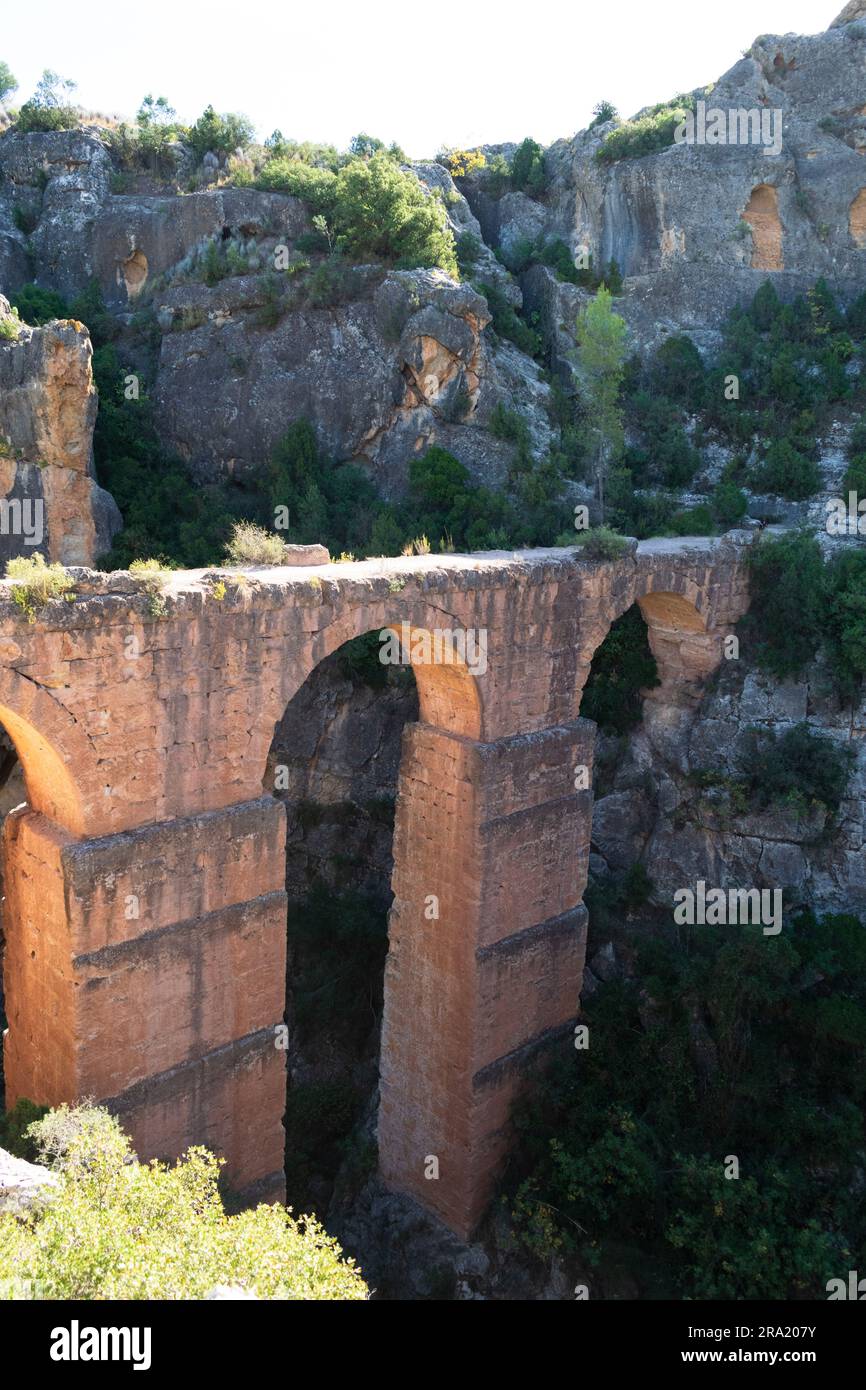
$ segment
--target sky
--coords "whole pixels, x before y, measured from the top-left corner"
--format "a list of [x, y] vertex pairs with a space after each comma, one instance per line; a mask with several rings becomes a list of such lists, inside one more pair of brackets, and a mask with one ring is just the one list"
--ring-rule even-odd
[[546, 144], [586, 127], [598, 100], [611, 100], [623, 115], [719, 78], [760, 33], [819, 33], [837, 16], [845, 0], [720, 0], [686, 4], [681, 0], [624, 0], [586, 7], [580, 0], [474, 0], [439, 0], [429, 5], [393, 0], [253, 4], [151, 0], [140, 6], [120, 6], [116, 0], [89, 0], [84, 9], [65, 0], [36, 0], [27, 5], [0, 0], [0, 59], [7, 62], [20, 83], [13, 104], [27, 99], [45, 67], [77, 82], [76, 99], [89, 109], [132, 117], [144, 94], [166, 95], [184, 121], [193, 121], [207, 105], [246, 113], [263, 139], [278, 127], [286, 137], [331, 142], [343, 149], [359, 130], [398, 143], [414, 158], [429, 157], [442, 147], [518, 141], [528, 134]]

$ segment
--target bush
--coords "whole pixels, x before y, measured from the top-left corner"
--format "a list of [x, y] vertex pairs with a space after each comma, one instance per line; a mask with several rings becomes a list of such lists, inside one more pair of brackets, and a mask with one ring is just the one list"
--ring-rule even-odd
[[540, 335], [523, 320], [498, 287], [485, 283], [479, 283], [476, 287], [487, 300], [491, 312], [493, 329], [498, 335], [511, 341], [522, 351], [537, 358], [541, 352], [542, 344]]
[[296, 1222], [283, 1206], [262, 1206], [228, 1217], [218, 1193], [219, 1161], [204, 1148], [192, 1148], [174, 1165], [138, 1163], [117, 1120], [100, 1108], [62, 1106], [31, 1126], [29, 1132], [59, 1175], [59, 1186], [48, 1199], [23, 1218], [0, 1212], [0, 1266], [32, 1285], [40, 1298], [60, 1300], [203, 1299], [216, 1284], [238, 1284], [263, 1299], [364, 1299], [368, 1291], [352, 1261], [343, 1262], [339, 1248], [312, 1218]]
[[544, 192], [546, 181], [543, 148], [534, 140], [527, 137], [517, 147], [510, 166], [510, 178], [514, 189], [525, 192], [531, 197], [538, 197]]
[[227, 155], [249, 146], [254, 134], [254, 127], [246, 117], [237, 113], [218, 114], [210, 104], [198, 119], [189, 129], [186, 139], [200, 161], [208, 151], [220, 155]]
[[248, 521], [239, 521], [233, 526], [231, 535], [225, 547], [226, 562], [235, 565], [281, 565], [285, 559], [285, 543], [280, 536]]
[[[855, 918], [802, 915], [771, 939], [755, 927], [690, 928], [685, 938], [657, 916], [641, 920], [634, 980], [603, 982], [582, 1009], [593, 1044], [556, 1062], [516, 1114], [518, 1146], [510, 1161], [506, 1197], [518, 1239], [541, 1258], [572, 1253], [595, 1273], [595, 1291], [621, 1294], [623, 1266], [637, 1297], [703, 1299], [824, 1298], [827, 1278], [846, 1270], [866, 1239], [866, 1216], [856, 1177], [864, 1141], [862, 1045], [866, 1035], [866, 931]], [[726, 1179], [722, 1155], [739, 1154], [743, 1170], [738, 1182]], [[780, 1084], [780, 1057], [797, 1086]], [[615, 929], [624, 916], [619, 904], [612, 915]], [[593, 898], [590, 931], [599, 915]]]
[[57, 73], [45, 69], [32, 98], [20, 108], [16, 122], [18, 131], [22, 133], [37, 132], [47, 132], [74, 128], [79, 122], [80, 114], [77, 108], [71, 104], [69, 99], [76, 85], [73, 81], [61, 78]]
[[849, 779], [852, 755], [850, 750], [825, 737], [815, 734], [805, 722], [781, 734], [755, 728], [748, 730], [743, 750], [738, 761], [739, 783], [753, 809], [762, 810], [774, 804], [787, 803], [804, 809], [814, 803], [819, 803], [832, 815], [837, 811]]
[[824, 635], [826, 608], [826, 583], [820, 547], [814, 538], [799, 532], [760, 543], [749, 552], [751, 603], [744, 627], [755, 642], [758, 661], [776, 677], [783, 680], [796, 675], [814, 660]]
[[10, 301], [17, 310], [21, 318], [25, 323], [35, 326], [40, 326], [53, 320], [68, 317], [68, 311], [62, 296], [53, 290], [44, 289], [31, 282], [24, 285], [10, 297]]
[[407, 267], [438, 267], [456, 277], [458, 270], [453, 238], [441, 200], [427, 194], [413, 174], [403, 171], [389, 156], [379, 153], [366, 160], [353, 160], [338, 172], [336, 184], [335, 221], [340, 248], [352, 257], [379, 256]]
[[806, 500], [817, 492], [821, 484], [821, 477], [818, 465], [799, 452], [788, 439], [778, 439], [769, 445], [762, 461], [753, 471], [751, 481], [756, 490], [780, 496], [792, 501]]
[[624, 158], [641, 158], [659, 151], [673, 144], [675, 130], [689, 111], [694, 109], [695, 99], [690, 96], [681, 96], [671, 102], [654, 107], [645, 115], [631, 121], [625, 122], [607, 135], [595, 155], [596, 161], [603, 164], [614, 162]]
[[10, 559], [6, 567], [6, 577], [15, 581], [11, 595], [13, 602], [19, 607], [29, 623], [34, 623], [39, 613], [50, 600], [61, 598], [73, 599], [74, 580], [60, 563], [47, 564], [41, 553], [37, 552], [28, 558], [23, 556]]
[[851, 703], [859, 696], [866, 671], [866, 554], [860, 549], [847, 548], [830, 562], [827, 573], [827, 609], [825, 635], [828, 647], [829, 663], [837, 691], [844, 702]]
[[746, 516], [748, 508], [748, 501], [746, 495], [734, 482], [722, 480], [716, 487], [712, 495], [711, 504], [713, 513], [719, 524], [727, 528], [733, 527]]
[[255, 185], [259, 190], [283, 193], [304, 200], [315, 214], [329, 216], [333, 211], [337, 186], [336, 175], [331, 169], [312, 166], [296, 159], [277, 157], [268, 160], [256, 177]]

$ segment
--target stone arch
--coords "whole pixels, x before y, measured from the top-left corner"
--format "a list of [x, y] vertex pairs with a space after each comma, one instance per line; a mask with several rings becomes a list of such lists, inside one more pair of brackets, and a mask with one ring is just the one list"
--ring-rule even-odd
[[0, 719], [13, 743], [23, 768], [28, 802], [31, 808], [76, 836], [83, 834], [85, 814], [81, 789], [72, 771], [73, 766], [83, 770], [90, 762], [90, 748], [71, 714], [41, 686], [7, 667], [0, 671]]
[[760, 184], [753, 189], [742, 215], [751, 228], [753, 237], [752, 268], [775, 271], [784, 269], [782, 241], [783, 230], [778, 208], [778, 193], [774, 185]]
[[[393, 611], [393, 605], [382, 602], [343, 610], [317, 634], [306, 656], [300, 679], [295, 676], [281, 694], [282, 706], [277, 713], [278, 717], [305, 679], [320, 662], [348, 641], [371, 632], [390, 630], [399, 635], [404, 623], [415, 640], [424, 633], [432, 636], [446, 632], [460, 633], [466, 631], [458, 620], [441, 610], [415, 606], [403, 618]], [[428, 663], [412, 660], [412, 665], [418, 687], [421, 721], [441, 729], [475, 739], [483, 738], [484, 719], [483, 696], [479, 681], [463, 660], [449, 662], [437, 660]]]
[[852, 202], [849, 213], [849, 228], [851, 237], [858, 249], [866, 249], [866, 188], [862, 188]]

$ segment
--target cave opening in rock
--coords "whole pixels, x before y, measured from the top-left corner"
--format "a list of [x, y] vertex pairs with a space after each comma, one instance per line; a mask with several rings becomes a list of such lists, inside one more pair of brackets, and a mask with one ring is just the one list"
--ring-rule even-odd
[[744, 220], [751, 227], [753, 245], [751, 267], [766, 270], [780, 270], [784, 269], [783, 248], [783, 230], [778, 207], [778, 194], [776, 188], [767, 184], [760, 184], [754, 188], [742, 215]]
[[316, 667], [291, 701], [275, 731], [265, 784], [287, 807], [286, 887], [288, 896], [286, 1145], [285, 1158], [287, 1201], [297, 1211], [314, 1211], [324, 1219], [338, 1184], [341, 1190], [363, 1182], [376, 1167], [375, 1127], [385, 959], [387, 952], [396, 795], [403, 727], [418, 718], [418, 692], [412, 667], [382, 665], [378, 633], [372, 632], [345, 643]]

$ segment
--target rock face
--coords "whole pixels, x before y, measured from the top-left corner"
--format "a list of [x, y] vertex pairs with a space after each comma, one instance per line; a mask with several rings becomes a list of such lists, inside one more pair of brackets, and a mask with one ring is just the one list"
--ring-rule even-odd
[[[14, 338], [0, 338], [0, 493], [5, 499], [0, 528], [0, 561], [39, 550], [48, 559], [74, 565], [89, 565], [110, 546], [111, 538], [120, 525], [120, 516], [110, 496], [97, 485], [92, 474], [91, 446], [97, 404], [91, 369], [91, 344], [85, 328], [77, 322], [55, 322], [40, 328], [21, 327]], [[0, 317], [10, 321], [9, 303], [0, 296]]]
[[[715, 887], [787, 888], [795, 900], [823, 912], [866, 913], [866, 824], [863, 817], [866, 792], [866, 706], [842, 710], [828, 693], [827, 673], [818, 671], [807, 680], [779, 684], [732, 661], [723, 665], [717, 680], [692, 717], [677, 729], [660, 728], [654, 695], [646, 701], [644, 722], [632, 737], [609, 790], [594, 803], [593, 844], [599, 866], [622, 871], [640, 859], [655, 885], [658, 901], [673, 903], [673, 892], [702, 880]], [[780, 734], [805, 720], [815, 732], [852, 751], [854, 758], [847, 791], [835, 820], [821, 807], [772, 806], [760, 813], [734, 810], [724, 795], [698, 787], [695, 774], [707, 772], [735, 778], [750, 727]]]
[[27, 1162], [0, 1148], [0, 1212], [19, 1214], [26, 1213], [35, 1203], [43, 1200], [58, 1183], [57, 1176], [42, 1166]]
[[[669, 332], [689, 331], [701, 347], [713, 347], [726, 310], [750, 297], [770, 272], [782, 295], [806, 289], [821, 275], [828, 276], [843, 295], [860, 291], [865, 266], [859, 207], [866, 181], [866, 122], [863, 79], [866, 29], [849, 21], [861, 18], [862, 7], [852, 3], [828, 32], [813, 36], [762, 36], [708, 93], [698, 93], [709, 109], [730, 113], [757, 113], [746, 138], [753, 139], [761, 117], [776, 119], [782, 147], [774, 154], [772, 143], [672, 144], [655, 154], [600, 166], [594, 157], [610, 125], [553, 145], [545, 155], [550, 184], [542, 202], [511, 193], [495, 202], [483, 196], [483, 180], [476, 175], [466, 182], [467, 196], [492, 242], [507, 250], [520, 236], [562, 237], [574, 251], [585, 247], [599, 268], [615, 258], [625, 278], [625, 293], [617, 306], [630, 325], [638, 346], [652, 345]], [[561, 299], [581, 298], [547, 271], [532, 288], [536, 299], [545, 300], [551, 321], [573, 325], [573, 313], [561, 314]]]
[[484, 427], [497, 403], [525, 403], [540, 452], [551, 435], [544, 408], [548, 393], [535, 367], [512, 349], [493, 350], [482, 332], [491, 319], [485, 300], [468, 285], [456, 285], [439, 271], [357, 272], [356, 297], [335, 307], [289, 309], [272, 329], [257, 324], [263, 293], [261, 277], [238, 277], [213, 287], [188, 282], [157, 297], [159, 318], [175, 327], [162, 338], [156, 392], [160, 432], [201, 477], [250, 477], [261, 469], [277, 440], [294, 420], [304, 416], [314, 423], [321, 446], [330, 456], [364, 464], [387, 496], [405, 488], [408, 458], [435, 443], [454, 451], [476, 477], [490, 484], [501, 483], [513, 454], [510, 446], [492, 438]]

